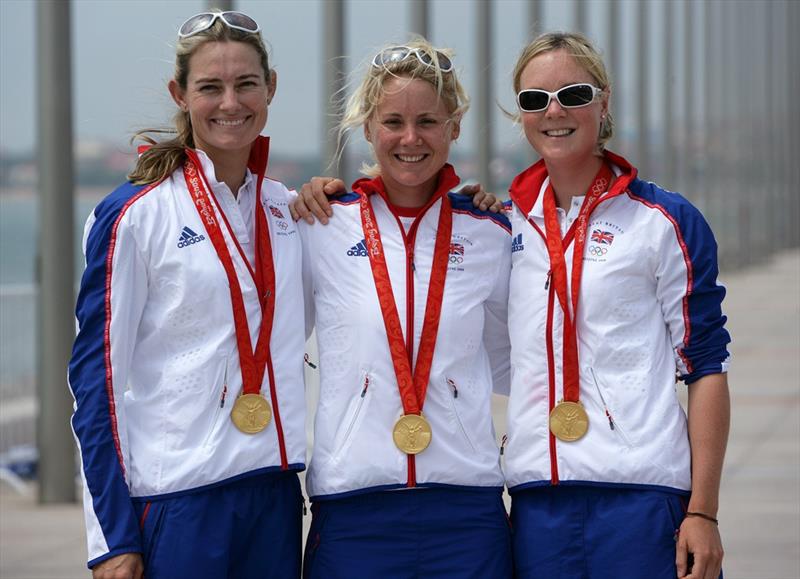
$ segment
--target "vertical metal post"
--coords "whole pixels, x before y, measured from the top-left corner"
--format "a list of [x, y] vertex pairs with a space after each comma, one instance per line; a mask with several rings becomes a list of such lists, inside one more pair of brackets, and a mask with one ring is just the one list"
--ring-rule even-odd
[[206, 0], [207, 10], [229, 11], [234, 10], [234, 0]]
[[528, 42], [536, 37], [543, 32], [543, 0], [528, 0], [528, 9], [527, 13], [528, 17]]
[[588, 35], [588, 2], [585, 0], [574, 0], [573, 5], [574, 14], [573, 12], [575, 31]]
[[648, 8], [649, 0], [639, 0], [637, 17], [638, 21], [637, 52], [637, 71], [635, 80], [632, 86], [636, 86], [636, 93], [638, 97], [637, 110], [637, 130], [639, 157], [636, 163], [642, 176], [646, 178], [652, 179], [649, 170], [649, 106], [649, 81], [648, 77], [649, 63], [649, 52], [648, 48], [649, 40], [649, 12]]
[[[608, 49], [609, 57], [607, 61], [610, 67], [610, 73], [612, 84], [612, 90], [617, 96], [612, 99], [612, 103], [620, 103], [621, 94], [630, 94], [630, 91], [623, 87], [623, 72], [622, 55], [620, 33], [620, 21], [621, 15], [620, 4], [620, 0], [609, 0], [608, 36], [609, 40]], [[614, 138], [610, 144], [614, 151], [618, 151], [625, 155], [627, 148], [627, 144], [623, 144], [623, 139], [619, 135]], [[610, 113], [614, 114], [613, 106]]]
[[411, 31], [424, 37], [425, 38], [430, 40], [429, 19], [429, 13], [428, 0], [411, 0], [410, 4], [411, 14]]
[[658, 178], [663, 185], [672, 190], [677, 190], [676, 168], [675, 157], [677, 134], [674, 117], [676, 99], [674, 98], [676, 81], [673, 50], [677, 43], [671, 42], [671, 38], [675, 36], [674, 15], [674, 6], [669, 1], [663, 4], [664, 41], [661, 47], [663, 54], [663, 77], [665, 84], [663, 94], [661, 119], [662, 127], [660, 140], [662, 144], [661, 162], [656, 164], [661, 166], [651, 168], [659, 170]]
[[700, 191], [696, 191], [694, 187], [694, 171], [698, 149], [695, 139], [696, 135], [696, 123], [700, 121], [695, 114], [696, 108], [702, 103], [694, 101], [694, 93], [697, 65], [696, 58], [700, 53], [695, 50], [694, 28], [693, 24], [697, 17], [696, 12], [697, 3], [692, 0], [687, 0], [683, 5], [683, 34], [684, 38], [683, 67], [683, 100], [684, 106], [683, 131], [684, 137], [683, 146], [678, 149], [680, 153], [679, 158], [682, 179], [680, 187], [686, 195], [691, 195], [700, 209], [704, 211], [705, 198]]
[[70, 1], [40, 0], [37, 4], [37, 68], [39, 176], [40, 248], [39, 306], [38, 371], [39, 408], [37, 441], [39, 450], [39, 499], [40, 503], [75, 502], [75, 450], [70, 428], [72, 402], [66, 382], [66, 370], [74, 337], [74, 227], [70, 18]]
[[[336, 129], [343, 110], [345, 81], [344, 58], [345, 49], [344, 44], [345, 10], [344, 0], [325, 0], [324, 5], [324, 53], [323, 57], [324, 67], [324, 84], [325, 90], [322, 91], [322, 108], [325, 119], [323, 140], [325, 144], [322, 173], [331, 173], [327, 166], [335, 161], [337, 153], [337, 144]], [[351, 180], [347, 159], [347, 152], [344, 151], [338, 164], [338, 171], [335, 162], [333, 170], [348, 184]]]
[[[800, 212], [800, 165], [797, 161], [800, 156], [800, 113], [797, 106], [791, 100], [790, 95], [797, 95], [800, 90], [800, 75], [797, 71], [797, 65], [800, 60], [800, 44], [796, 32], [800, 23], [800, 9], [796, 2], [787, 2], [784, 7], [787, 13], [786, 24], [786, 40], [787, 46], [785, 68], [785, 74], [788, 81], [788, 89], [783, 96], [785, 109], [788, 121], [786, 154], [784, 161], [789, 170], [787, 184], [790, 202], [788, 206], [794, 220]], [[789, 247], [797, 247], [800, 243], [800, 228], [795, 220], [790, 229]]]
[[721, 97], [721, 89], [718, 79], [717, 57], [718, 47], [716, 36], [718, 29], [715, 25], [715, 16], [711, 0], [707, 0], [701, 3], [703, 18], [703, 48], [701, 52], [703, 56], [702, 75], [702, 94], [704, 95], [702, 109], [702, 125], [699, 132], [697, 143], [702, 161], [701, 169], [702, 181], [699, 186], [706, 200], [706, 209], [705, 214], [716, 234], [718, 241], [721, 241], [721, 220], [718, 212], [716, 191], [717, 187], [715, 171], [717, 143], [720, 137], [716, 120], [719, 110], [717, 106], [711, 107], [707, 103], [719, 102], [713, 99]]
[[492, 130], [491, 121], [492, 105], [491, 58], [492, 0], [477, 0], [476, 5], [478, 10], [476, 37], [478, 85], [475, 104], [477, 110], [476, 141], [478, 164], [478, 180], [489, 191], [493, 191], [493, 185], [490, 167], [493, 148], [492, 143]]

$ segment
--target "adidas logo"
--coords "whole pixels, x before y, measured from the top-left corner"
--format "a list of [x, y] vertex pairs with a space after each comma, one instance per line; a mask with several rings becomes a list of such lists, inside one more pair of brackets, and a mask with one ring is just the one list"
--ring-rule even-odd
[[179, 248], [183, 248], [202, 241], [205, 240], [205, 237], [194, 232], [193, 230], [186, 226], [185, 225], [178, 240], [177, 247]]
[[522, 239], [522, 232], [512, 239], [512, 253], [524, 250], [524, 247]]
[[368, 255], [365, 239], [363, 239], [356, 244], [347, 251], [347, 255], [353, 257], [367, 257]]

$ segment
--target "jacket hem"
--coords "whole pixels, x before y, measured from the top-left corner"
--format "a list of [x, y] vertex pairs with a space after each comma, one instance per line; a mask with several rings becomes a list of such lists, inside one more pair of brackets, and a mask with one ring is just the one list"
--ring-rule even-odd
[[135, 503], [164, 500], [176, 498], [187, 495], [205, 491], [262, 475], [290, 473], [297, 473], [305, 470], [305, 463], [290, 463], [285, 470], [279, 465], [272, 466], [250, 471], [212, 483], [188, 489], [154, 495], [136, 496], [130, 498]]
[[[404, 483], [396, 483], [394, 484], [381, 485], [337, 493], [310, 496], [311, 501], [322, 501], [337, 500], [372, 493], [410, 488]], [[475, 486], [440, 483], [428, 482], [430, 483], [418, 483], [412, 488], [417, 489], [426, 489], [445, 488], [473, 492], [500, 493], [504, 490], [502, 486]]]
[[552, 485], [550, 480], [541, 480], [539, 481], [532, 481], [509, 487], [509, 494], [513, 495], [518, 492], [530, 489], [554, 486], [585, 487], [656, 491], [666, 492], [682, 496], [690, 496], [691, 491], [663, 485], [640, 483], [605, 482], [577, 480], [560, 480], [558, 485]]

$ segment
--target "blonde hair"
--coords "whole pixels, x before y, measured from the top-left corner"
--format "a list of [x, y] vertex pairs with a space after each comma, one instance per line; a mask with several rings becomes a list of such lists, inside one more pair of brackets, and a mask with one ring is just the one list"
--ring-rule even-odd
[[[135, 184], [148, 184], [164, 180], [185, 162], [185, 148], [194, 148], [193, 133], [189, 112], [180, 110], [173, 117], [173, 127], [161, 128], [148, 128], [136, 132], [131, 139], [132, 143], [138, 139], [152, 145], [139, 156], [134, 170], [128, 175], [128, 179]], [[210, 42], [241, 42], [252, 46], [259, 55], [262, 68], [268, 83], [271, 75], [267, 50], [260, 33], [251, 33], [231, 28], [219, 19], [210, 28], [191, 36], [179, 39], [176, 46], [176, 53], [174, 79], [182, 90], [186, 90], [190, 59], [201, 47]], [[168, 140], [158, 142], [150, 135], [167, 135], [176, 135]]]
[[[565, 32], [549, 32], [539, 36], [524, 48], [516, 63], [513, 73], [513, 85], [515, 97], [521, 90], [521, 75], [528, 64], [536, 57], [542, 54], [558, 50], [564, 50], [575, 59], [576, 63], [592, 77], [597, 86], [607, 94], [611, 87], [611, 80], [601, 56], [588, 38], [582, 34]], [[605, 117], [602, 121], [598, 138], [598, 147], [602, 151], [607, 143], [613, 136], [614, 122], [610, 112], [606, 112]], [[520, 112], [509, 115], [517, 122], [521, 122]]]
[[[336, 159], [340, 158], [347, 139], [347, 135], [353, 128], [363, 126], [371, 119], [384, 95], [384, 84], [388, 78], [420, 79], [432, 85], [438, 96], [444, 103], [449, 115], [449, 121], [459, 121], [469, 108], [469, 99], [454, 70], [443, 72], [440, 67], [439, 53], [452, 60], [453, 53], [450, 49], [436, 49], [431, 43], [421, 36], [415, 36], [403, 46], [413, 50], [417, 50], [430, 56], [434, 65], [426, 65], [413, 55], [400, 61], [387, 63], [381, 66], [373, 66], [372, 61], [366, 62], [367, 70], [361, 81], [347, 101], [344, 113], [339, 123], [338, 134], [337, 155]], [[378, 164], [363, 163], [360, 169], [361, 173], [370, 177], [376, 177], [381, 173]], [[376, 53], [398, 46], [388, 44]]]

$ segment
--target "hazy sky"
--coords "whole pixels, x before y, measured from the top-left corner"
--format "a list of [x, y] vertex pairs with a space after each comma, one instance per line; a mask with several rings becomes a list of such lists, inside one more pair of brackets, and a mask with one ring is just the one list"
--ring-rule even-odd
[[[175, 30], [187, 17], [206, 8], [205, 0], [162, 1], [144, 0], [72, 0], [73, 95], [74, 131], [79, 140], [98, 138], [123, 145], [135, 128], [164, 124], [175, 110], [165, 87], [172, 71]], [[322, 84], [322, 0], [237, 0], [235, 7], [253, 16], [261, 25], [264, 37], [270, 42], [279, 83], [266, 132], [274, 137], [274, 150], [285, 153], [319, 152], [323, 118], [320, 111], [325, 93]], [[0, 109], [0, 148], [9, 152], [32, 150], [35, 144], [36, 74], [35, 2], [31, 0], [1, 0], [0, 5]], [[348, 67], [357, 66], [385, 41], [401, 41], [407, 37], [410, 13], [407, 1], [385, 0], [349, 0], [346, 4], [346, 39]], [[456, 62], [469, 94], [475, 93], [474, 44], [476, 6], [470, 0], [431, 0], [432, 42], [456, 49]], [[508, 107], [513, 103], [509, 77], [515, 60], [528, 35], [525, 0], [495, 0], [493, 76], [497, 99]], [[566, 28], [571, 24], [570, 10], [546, 5], [549, 27]], [[494, 126], [498, 138], [505, 143], [518, 143], [518, 132], [498, 113]], [[463, 146], [470, 148], [476, 137], [468, 115], [462, 134]]]
[[[165, 86], [172, 73], [176, 29], [186, 18], [207, 8], [206, 0], [72, 0], [73, 107], [75, 136], [79, 142], [98, 138], [128, 151], [127, 141], [137, 128], [165, 125], [175, 110]], [[265, 132], [273, 137], [273, 152], [287, 154], [318, 154], [322, 149], [322, 102], [328, 95], [323, 83], [323, 0], [236, 0], [235, 7], [253, 16], [260, 23], [264, 37], [272, 46], [272, 61], [278, 73], [278, 90]], [[34, 0], [0, 0], [0, 152], [13, 153], [34, 150], [36, 135], [36, 37]], [[410, 12], [408, 0], [346, 0], [346, 59], [348, 71], [360, 65], [387, 41], [402, 42], [408, 35]], [[436, 45], [454, 48], [460, 77], [470, 95], [474, 95], [480, 75], [475, 66], [476, 3], [471, 0], [430, 0], [431, 39]], [[526, 0], [494, 0], [493, 53], [490, 75], [495, 100], [507, 108], [513, 107], [510, 73], [522, 47], [530, 37]], [[520, 132], [494, 107], [492, 129], [498, 154], [526, 146]], [[573, 22], [573, 0], [545, 0], [542, 27], [546, 29], [571, 29]], [[605, 0], [588, 1], [590, 35], [602, 49], [606, 41], [607, 5]], [[467, 113], [457, 148], [471, 152], [477, 139], [473, 113]], [[635, 99], [616, 90], [612, 107], [626, 107], [626, 118], [632, 119]], [[622, 30], [632, 29], [636, 3], [623, 1]], [[635, 35], [625, 33], [621, 37], [622, 50], [631, 54], [635, 48]], [[654, 24], [661, 16], [655, 8], [651, 13]], [[664, 34], [657, 30], [653, 35], [659, 39]]]

